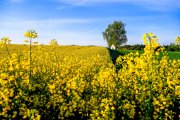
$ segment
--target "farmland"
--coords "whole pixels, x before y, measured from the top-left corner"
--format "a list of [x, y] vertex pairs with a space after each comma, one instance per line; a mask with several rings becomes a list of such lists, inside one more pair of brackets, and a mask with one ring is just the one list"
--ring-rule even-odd
[[[82, 46], [59, 46], [37, 45], [32, 45], [30, 50], [30, 45], [13, 45], [1, 44], [0, 51], [0, 119], [72, 119], [93, 119], [91, 120], [102, 119], [106, 120], [109, 119], [179, 119], [180, 103], [180, 64], [179, 53], [165, 53], [161, 47], [158, 51], [153, 50], [159, 45], [156, 41], [151, 41], [151, 45], [147, 44], [143, 52], [133, 52], [120, 55], [116, 60], [112, 61], [113, 55], [112, 57], [111, 51], [104, 47]], [[130, 51], [122, 51], [126, 53]]]
[[[178, 59], [176, 60], [180, 59], [180, 52], [175, 52], [167, 51], [167, 56], [168, 54], [169, 59], [173, 60], [174, 59]], [[133, 53], [139, 52], [141, 54], [144, 52], [141, 50], [117, 50], [121, 56], [122, 55], [128, 54], [132, 52]], [[163, 55], [163, 54], [161, 51], [160, 54], [161, 58]]]
[[180, 0], [83, 0], [0, 0], [0, 120], [180, 120]]

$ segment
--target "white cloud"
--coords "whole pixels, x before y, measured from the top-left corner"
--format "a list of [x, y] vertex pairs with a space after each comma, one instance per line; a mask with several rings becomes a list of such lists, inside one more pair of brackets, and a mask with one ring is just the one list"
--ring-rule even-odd
[[58, 40], [59, 44], [66, 45], [91, 45], [106, 46], [106, 44], [102, 37], [101, 32], [99, 35], [97, 31], [98, 30], [88, 29], [90, 30], [85, 29], [81, 29], [81, 30], [77, 28], [77, 30], [73, 30], [65, 28], [67, 27], [75, 25], [79, 25], [88, 24], [94, 22], [101, 21], [101, 19], [73, 19], [75, 18], [69, 19], [59, 19], [39, 20], [27, 20], [11, 18], [9, 18], [7, 19], [2, 21], [1, 19], [0, 22], [0, 38], [7, 36], [11, 38], [12, 39], [12, 43], [18, 43], [22, 44], [25, 39], [23, 35], [23, 33], [29, 29], [35, 29], [39, 36], [37, 40], [40, 42], [38, 43], [48, 44], [50, 40], [54, 38]]

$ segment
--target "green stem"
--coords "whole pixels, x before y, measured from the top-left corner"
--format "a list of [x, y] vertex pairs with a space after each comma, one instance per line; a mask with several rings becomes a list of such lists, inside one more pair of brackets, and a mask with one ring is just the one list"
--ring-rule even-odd
[[5, 44], [8, 55], [10, 58], [11, 60], [11, 56], [9, 50], [7, 46], [7, 44]]
[[32, 45], [31, 47], [32, 43], [32, 38], [30, 38], [30, 76], [29, 77], [31, 81], [31, 64], [32, 60], [31, 56], [32, 52], [32, 47], [31, 49]]
[[[148, 107], [150, 108], [148, 109], [149, 119], [152, 120], [153, 118], [153, 111], [152, 107], [153, 99], [153, 94], [152, 96], [153, 92], [153, 89], [152, 91], [153, 87], [153, 76], [154, 78], [153, 71], [155, 69], [153, 69], [153, 57], [151, 57], [151, 61], [152, 63], [150, 64], [151, 66], [152, 72], [150, 76], [152, 76], [150, 80], [150, 97]], [[150, 52], [152, 52], [152, 53], [149, 54], [154, 54], [152, 51], [153, 50], [152, 46], [151, 39], [148, 34], [147, 34], [150, 44]]]

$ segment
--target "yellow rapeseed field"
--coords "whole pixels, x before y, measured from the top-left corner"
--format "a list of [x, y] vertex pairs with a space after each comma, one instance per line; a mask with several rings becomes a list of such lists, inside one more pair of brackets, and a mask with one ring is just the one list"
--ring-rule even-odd
[[87, 47], [71, 46], [62, 46], [32, 45], [34, 39], [38, 36], [36, 32], [31, 30], [25, 33], [25, 35], [28, 39], [29, 45], [10, 45], [10, 38], [6, 37], [1, 39], [0, 50], [0, 119], [33, 119], [37, 120], [68, 119], [90, 119], [95, 120], [132, 119], [139, 119], [143, 120], [156, 119], [180, 119], [179, 110], [180, 112], [180, 60], [169, 60], [165, 51], [163, 54], [163, 58], [159, 57], [159, 52], [165, 50], [162, 48], [157, 49], [159, 45], [157, 37], [151, 33], [146, 34], [142, 37], [146, 46], [143, 54], [135, 53], [131, 53], [127, 55], [118, 57], [115, 65], [113, 64], [108, 50], [104, 47], [95, 47], [91, 46]]

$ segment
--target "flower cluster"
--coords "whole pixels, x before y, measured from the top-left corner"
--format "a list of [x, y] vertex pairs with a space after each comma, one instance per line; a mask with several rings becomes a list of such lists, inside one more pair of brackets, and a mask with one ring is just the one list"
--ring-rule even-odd
[[9, 37], [3, 37], [0, 42], [0, 44], [10, 44], [11, 41]]
[[175, 41], [177, 44], [180, 44], [180, 36], [178, 36]]
[[[32, 47], [30, 56], [29, 47], [26, 45], [13, 46], [15, 45], [8, 46], [11, 56], [10, 58], [6, 55], [4, 47], [0, 49], [0, 119], [34, 119], [38, 120], [42, 119], [90, 119], [95, 120], [132, 119], [179, 119], [180, 93], [180, 60], [169, 60], [166, 52], [163, 52], [163, 57], [160, 57], [159, 53], [165, 50], [159, 46], [155, 34], [149, 33], [144, 35], [143, 39], [144, 39], [146, 46], [143, 54], [135, 53], [131, 53], [127, 55], [118, 57], [115, 65], [111, 62], [109, 51], [103, 47], [57, 46], [49, 46], [41, 45]], [[33, 37], [34, 32], [30, 32], [25, 35], [29, 38], [34, 38], [37, 34]]]
[[[121, 82], [121, 86], [124, 100], [120, 99], [118, 100], [128, 102], [128, 108], [128, 112], [124, 107], [125, 113], [129, 112], [129, 116], [138, 119], [177, 119], [180, 117], [178, 113], [179, 109], [180, 101], [180, 95], [178, 91], [180, 82], [180, 60], [169, 60], [166, 52], [163, 52], [163, 57], [159, 57], [159, 52], [164, 50], [164, 48], [155, 49], [159, 46], [156, 36], [151, 33], [143, 35], [146, 46], [144, 49], [144, 54], [139, 55], [138, 51], [136, 54], [131, 53], [125, 56], [118, 58], [116, 64], [121, 67], [118, 73], [118, 77]], [[136, 112], [136, 114], [132, 114], [131, 111]]]
[[34, 30], [30, 30], [26, 32], [25, 31], [24, 36], [30, 39], [31, 38], [35, 39], [36, 38], [38, 37], [36, 32]]

